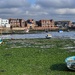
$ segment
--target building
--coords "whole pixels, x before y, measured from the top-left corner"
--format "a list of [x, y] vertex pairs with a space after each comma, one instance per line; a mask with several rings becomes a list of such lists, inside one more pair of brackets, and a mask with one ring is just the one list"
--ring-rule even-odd
[[72, 22], [72, 27], [75, 27], [75, 22]]
[[63, 27], [71, 27], [72, 24], [71, 23], [73, 22], [69, 21], [55, 21], [55, 25], [62, 28]]
[[9, 22], [12, 27], [25, 27], [25, 20], [23, 19], [9, 19]]
[[1, 19], [0, 17], [0, 27], [10, 27], [9, 20], [7, 19]]
[[57, 30], [59, 28], [54, 25], [54, 20], [52, 19], [50, 20], [42, 20], [36, 21], [36, 22], [35, 30], [46, 30], [44, 31], [53, 30]]
[[20, 25], [20, 27], [26, 27], [26, 21], [23, 19], [19, 19]]
[[27, 28], [30, 29], [34, 29], [36, 24], [36, 22], [32, 19], [28, 19], [27, 22]]
[[54, 27], [54, 21], [52, 20], [41, 20], [39, 21], [41, 25], [39, 26], [44, 27]]

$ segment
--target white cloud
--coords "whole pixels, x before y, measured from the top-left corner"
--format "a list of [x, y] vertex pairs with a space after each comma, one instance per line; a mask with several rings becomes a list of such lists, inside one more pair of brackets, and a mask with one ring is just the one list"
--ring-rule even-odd
[[11, 17], [16, 18], [23, 18], [28, 19], [29, 18], [38, 19], [38, 20], [43, 18], [50, 19], [60, 19], [58, 20], [63, 19], [65, 20], [66, 19], [71, 19], [71, 20], [75, 19], [74, 16], [75, 18], [75, 3], [74, 5], [75, 1], [75, 0], [36, 0], [35, 5], [34, 3], [30, 4], [31, 3], [27, 1], [29, 0], [0, 0], [0, 17], [3, 18], [13, 18]]
[[45, 8], [50, 8], [48, 7], [53, 8], [75, 8], [75, 3], [74, 5], [75, 1], [75, 0], [37, 0], [37, 4], [38, 4]]
[[31, 5], [31, 9], [37, 10], [42, 8], [41, 7], [41, 6], [36, 4], [32, 4], [34, 5]]
[[72, 9], [68, 8], [65, 8], [61, 9], [57, 9], [55, 10], [57, 14], [75, 14], [75, 8]]
[[28, 4], [27, 0], [0, 0], [0, 8], [15, 8], [16, 6], [16, 8], [20, 7], [24, 7], [25, 5], [25, 7], [29, 6], [29, 2]]

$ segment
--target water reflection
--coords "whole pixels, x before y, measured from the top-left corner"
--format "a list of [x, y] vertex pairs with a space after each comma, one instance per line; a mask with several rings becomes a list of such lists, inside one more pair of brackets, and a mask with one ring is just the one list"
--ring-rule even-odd
[[49, 33], [44, 32], [36, 34], [18, 34], [6, 35], [0, 35], [0, 37], [2, 37], [4, 39], [11, 39], [11, 38], [15, 39], [19, 39], [32, 38], [46, 38], [44, 37], [48, 34], [51, 34], [52, 36], [52, 38], [66, 38], [75, 39], [75, 31], [71, 31], [69, 32], [65, 32], [61, 33], [57, 32], [47, 32]]

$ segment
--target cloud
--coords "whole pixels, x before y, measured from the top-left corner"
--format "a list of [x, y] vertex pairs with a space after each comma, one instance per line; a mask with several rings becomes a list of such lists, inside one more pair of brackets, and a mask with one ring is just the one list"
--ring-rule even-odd
[[75, 14], [75, 8], [70, 8], [72, 9], [68, 8], [62, 8], [64, 9], [59, 9], [55, 10], [57, 14]]
[[36, 3], [41, 6], [45, 8], [75, 8], [75, 4], [74, 6], [75, 0], [66, 0], [68, 1], [64, 0], [37, 0], [37, 2]]
[[31, 9], [37, 10], [42, 8], [41, 7], [41, 6], [36, 4], [32, 4], [34, 5], [31, 5]]
[[0, 0], [0, 8], [13, 8], [24, 7], [25, 5], [25, 7], [29, 6], [29, 2], [28, 4], [27, 0]]
[[[0, 0], [0, 17], [3, 18], [22, 18], [27, 19], [32, 18], [36, 20], [45, 19], [49, 19], [60, 20], [65, 19], [63, 20], [67, 19], [70, 20], [71, 18], [71, 20], [75, 19], [74, 16], [75, 18], [75, 4], [74, 6], [75, 0], [34, 0], [37, 2], [32, 2], [29, 0]], [[29, 1], [31, 2], [28, 2]]]

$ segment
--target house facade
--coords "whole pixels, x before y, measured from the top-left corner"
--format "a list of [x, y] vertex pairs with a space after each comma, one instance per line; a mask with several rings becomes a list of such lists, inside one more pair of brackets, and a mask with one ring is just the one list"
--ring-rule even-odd
[[39, 21], [41, 25], [41, 27], [54, 27], [54, 21], [52, 20], [41, 20]]
[[27, 22], [27, 28], [30, 29], [34, 29], [36, 24], [37, 23], [33, 20], [35, 19], [28, 19]]
[[72, 22], [70, 21], [55, 21], [55, 25], [59, 27], [71, 27], [72, 26]]
[[10, 27], [9, 20], [7, 19], [1, 19], [0, 17], [0, 27]]
[[25, 20], [23, 19], [9, 19], [9, 22], [12, 27], [25, 27]]
[[16, 19], [12, 18], [8, 19], [4, 19], [0, 18], [0, 27], [8, 27], [12, 28], [12, 27], [16, 29], [18, 28], [19, 29], [27, 29], [40, 30], [52, 30], [59, 29], [61, 27], [62, 28], [75, 27], [75, 24], [70, 21], [54, 21], [53, 19], [47, 20], [48, 19], [44, 19], [37, 21], [36, 21], [33, 19], [29, 19], [25, 21], [24, 19]]

